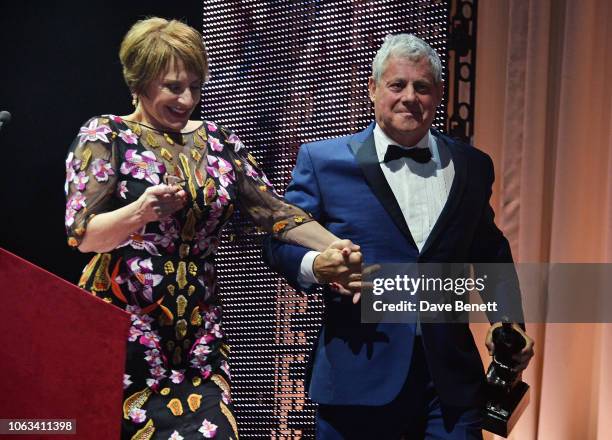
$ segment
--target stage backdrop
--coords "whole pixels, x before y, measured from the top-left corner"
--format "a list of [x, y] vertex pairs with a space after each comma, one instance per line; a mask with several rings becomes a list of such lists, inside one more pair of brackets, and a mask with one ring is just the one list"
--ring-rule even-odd
[[[204, 119], [219, 122], [235, 130], [250, 149], [281, 193], [288, 184], [299, 145], [305, 142], [347, 134], [364, 128], [374, 119], [366, 88], [373, 56], [387, 34], [403, 32], [415, 33], [430, 43], [446, 61], [449, 20], [449, 1], [295, 1], [273, 2], [218, 0], [204, 2], [203, 33], [210, 57], [211, 79], [205, 87], [203, 97]], [[319, 329], [323, 305], [317, 295], [306, 297], [295, 292], [262, 264], [260, 253], [261, 236], [247, 221], [239, 220], [225, 232], [224, 245], [217, 259], [226, 326], [232, 346], [233, 390], [242, 437], [250, 438], [313, 438], [315, 406], [305, 396], [304, 375], [308, 353]], [[445, 126], [446, 114], [440, 110], [436, 120], [437, 127]]]

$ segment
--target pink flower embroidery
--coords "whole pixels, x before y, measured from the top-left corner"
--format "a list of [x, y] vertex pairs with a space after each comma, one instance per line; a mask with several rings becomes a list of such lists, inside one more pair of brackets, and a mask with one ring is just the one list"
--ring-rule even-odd
[[229, 379], [231, 379], [230, 368], [228, 363], [224, 360], [222, 362], [221, 360], [220, 366], [221, 370], [226, 374]]
[[80, 159], [76, 159], [73, 152], [70, 152], [65, 162], [66, 170], [65, 192], [67, 195], [69, 188], [69, 184], [73, 181], [76, 176], [76, 171], [80, 169], [81, 161]]
[[207, 173], [219, 179], [222, 186], [227, 186], [235, 180], [235, 177], [233, 169], [230, 163], [222, 158], [216, 156], [208, 155], [207, 158], [209, 165], [207, 168]]
[[121, 164], [120, 171], [124, 174], [130, 174], [135, 178], [140, 179], [144, 179], [155, 185], [159, 184], [160, 180], [158, 173], [163, 173], [166, 171], [165, 167], [162, 163], [157, 161], [157, 159], [153, 153], [149, 151], [145, 151], [141, 154], [139, 154], [133, 149], [129, 149], [125, 155], [126, 160]]
[[137, 144], [138, 137], [130, 130], [132, 129], [129, 129], [125, 130], [120, 130], [119, 135], [119, 136], [125, 143], [130, 144]]
[[145, 410], [138, 408], [134, 408], [130, 410], [129, 415], [130, 418], [133, 422], [137, 423], [141, 423], [145, 421], [146, 419], [146, 410]]
[[220, 187], [217, 192], [218, 197], [218, 201], [219, 201], [221, 205], [225, 205], [229, 204], [230, 196], [228, 192], [224, 187]]
[[108, 181], [110, 175], [114, 175], [115, 174], [110, 163], [102, 158], [98, 158], [93, 160], [90, 166], [90, 170], [91, 174], [95, 177], [98, 182]]
[[222, 151], [223, 147], [222, 143], [216, 138], [212, 136], [209, 136], [208, 142], [212, 149], [214, 151], [218, 152]]
[[140, 231], [133, 233], [129, 236], [127, 241], [123, 243], [118, 246], [119, 247], [130, 245], [132, 248], [140, 250], [146, 250], [149, 254], [157, 256], [161, 255], [158, 250], [155, 244], [158, 235], [154, 233], [145, 233], [146, 224]]
[[123, 388], [124, 390], [128, 388], [133, 382], [130, 379], [130, 375], [126, 374], [124, 374], [123, 377]]
[[168, 253], [173, 253], [175, 249], [175, 243], [179, 238], [179, 229], [176, 222], [171, 216], [159, 222], [159, 228], [163, 235], [153, 234], [155, 243], [165, 248]]
[[73, 182], [76, 186], [77, 190], [82, 191], [86, 188], [86, 185], [89, 180], [89, 176], [87, 176], [86, 172], [82, 171], [77, 174], [73, 177]]
[[171, 370], [171, 372], [170, 379], [173, 383], [178, 384], [182, 383], [185, 377], [184, 374], [185, 370]]
[[74, 223], [74, 217], [77, 212], [86, 206], [86, 197], [80, 192], [76, 192], [71, 196], [67, 202], [66, 206], [65, 223], [68, 228]]
[[237, 152], [245, 147], [237, 135], [233, 134], [232, 134], [227, 138], [227, 142], [234, 143], [234, 151]]
[[209, 131], [213, 132], [217, 130], [217, 126], [214, 122], [210, 122], [206, 121], [208, 130]]
[[169, 440], [184, 440], [183, 436], [182, 436], [175, 430], [168, 439]]
[[137, 293], [141, 293], [144, 298], [153, 303], [152, 294], [152, 287], [157, 286], [162, 281], [163, 277], [162, 275], [154, 274], [151, 259], [141, 259], [137, 257], [133, 257], [126, 262], [133, 276], [127, 277], [128, 287], [131, 292]]
[[244, 167], [245, 167], [245, 171], [247, 175], [255, 179], [260, 176], [259, 175], [259, 174], [253, 166], [252, 166], [247, 162], [245, 162]]
[[109, 126], [105, 125], [98, 126], [98, 119], [94, 119], [90, 121], [89, 126], [84, 126], [80, 128], [79, 134], [80, 142], [89, 141], [93, 142], [99, 140], [106, 143], [110, 143], [106, 135], [112, 131]]
[[121, 181], [117, 187], [117, 193], [121, 198], [126, 199], [126, 194], [128, 193], [127, 182], [128, 181]]
[[123, 123], [123, 119], [120, 116], [112, 115], [109, 114], [108, 117], [114, 121], [114, 122], [119, 123]]
[[217, 426], [206, 419], [202, 422], [202, 426], [197, 431], [201, 432], [204, 438], [213, 438], [216, 436]]

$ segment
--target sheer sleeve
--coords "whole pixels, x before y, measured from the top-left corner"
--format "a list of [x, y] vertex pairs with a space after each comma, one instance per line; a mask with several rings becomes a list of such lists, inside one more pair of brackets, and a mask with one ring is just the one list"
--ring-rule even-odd
[[114, 134], [107, 118], [95, 117], [86, 122], [80, 129], [79, 133], [71, 145], [66, 160], [66, 174], [65, 191], [67, 199], [65, 215], [65, 223], [69, 245], [75, 247], [80, 244], [84, 235], [89, 221], [94, 215], [111, 210], [112, 195], [116, 188], [117, 178], [117, 160], [115, 152]]
[[248, 214], [255, 224], [278, 238], [282, 238], [288, 231], [302, 224], [313, 221], [310, 215], [299, 208], [285, 201], [275, 190], [251, 154], [237, 136], [230, 132], [226, 140], [227, 149], [234, 165], [238, 190], [238, 205], [243, 213]]

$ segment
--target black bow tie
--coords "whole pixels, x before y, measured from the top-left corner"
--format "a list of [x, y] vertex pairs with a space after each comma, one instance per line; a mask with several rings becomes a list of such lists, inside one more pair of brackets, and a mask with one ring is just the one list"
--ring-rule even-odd
[[410, 158], [419, 163], [426, 163], [430, 161], [432, 157], [431, 152], [429, 148], [412, 148], [408, 149], [402, 148], [396, 145], [389, 145], [386, 152], [383, 160], [385, 163], [405, 157]]

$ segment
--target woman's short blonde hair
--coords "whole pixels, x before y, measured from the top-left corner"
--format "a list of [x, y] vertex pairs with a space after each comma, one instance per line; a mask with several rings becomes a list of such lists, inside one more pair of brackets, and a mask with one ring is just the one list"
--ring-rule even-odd
[[123, 69], [123, 75], [126, 83], [132, 93], [142, 94], [150, 83], [164, 73], [176, 60], [181, 60], [187, 70], [199, 76], [202, 82], [206, 81], [208, 77], [208, 61], [205, 47], [200, 34], [197, 30], [178, 20], [168, 20], [157, 17], [152, 17], [135, 23], [124, 37], [120, 47], [119, 56]]

